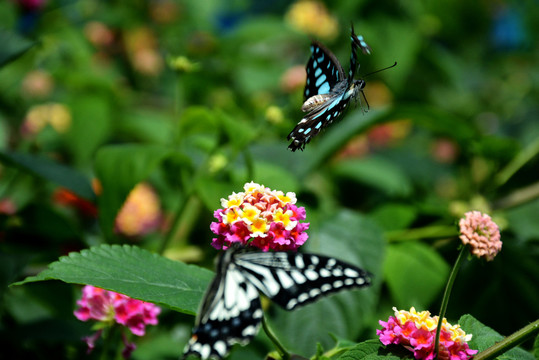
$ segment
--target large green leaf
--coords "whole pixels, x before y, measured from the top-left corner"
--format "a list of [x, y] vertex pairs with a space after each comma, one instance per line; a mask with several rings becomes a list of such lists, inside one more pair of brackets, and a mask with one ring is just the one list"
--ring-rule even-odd
[[50, 264], [48, 269], [13, 285], [20, 285], [32, 282], [48, 280], [60, 280], [68, 283], [83, 284], [88, 284], [127, 295], [134, 298], [167, 306], [184, 313], [195, 314], [203, 294], [214, 274], [210, 271], [199, 267], [168, 259], [139, 248], [135, 246], [103, 245], [79, 252], [73, 252]]
[[296, 152], [294, 156], [297, 162], [298, 170], [300, 176], [305, 176], [310, 172], [324, 165], [331, 156], [332, 156], [351, 139], [358, 134], [362, 133], [371, 126], [378, 123], [389, 120], [388, 116], [389, 112], [386, 108], [385, 110], [376, 110], [370, 111], [366, 114], [359, 110], [351, 112], [347, 115], [335, 125], [330, 128], [307, 145], [304, 152]]
[[120, 145], [108, 146], [100, 149], [96, 155], [95, 166], [95, 171], [102, 185], [103, 191], [99, 199], [99, 214], [102, 230], [108, 238], [112, 237], [115, 218], [117, 213], [124, 202], [127, 196], [134, 186], [147, 178], [150, 174], [165, 158], [171, 154], [171, 150], [165, 147], [157, 145], [144, 145], [130, 144], [128, 145]]
[[[481, 352], [501, 341], [504, 337], [494, 330], [487, 326], [486, 326], [470, 315], [463, 315], [459, 320], [459, 324], [466, 333], [473, 335], [469, 345], [471, 349], [479, 350]], [[510, 350], [496, 357], [499, 360], [533, 360], [535, 357], [530, 353], [518, 347]]]
[[385, 243], [380, 229], [371, 221], [356, 213], [346, 211], [342, 211], [321, 224], [316, 235], [312, 234], [306, 245], [309, 252], [332, 256], [358, 266], [367, 270], [373, 274], [374, 283], [371, 288], [358, 290], [347, 291], [321, 300], [315, 303], [291, 312], [277, 309], [277, 316], [274, 321], [274, 328], [282, 341], [294, 351], [304, 355], [314, 353], [316, 343], [320, 342], [327, 348], [334, 344], [328, 333], [330, 333], [342, 338], [356, 338], [368, 323], [369, 317], [377, 303], [382, 278], [381, 271]]
[[94, 154], [96, 150], [105, 140], [111, 131], [112, 111], [109, 100], [104, 94], [98, 95], [84, 93], [71, 99], [69, 106], [72, 112], [73, 121], [68, 134], [65, 139], [73, 154], [77, 164], [87, 164], [90, 159]]
[[380, 190], [391, 196], [406, 196], [410, 194], [412, 190], [412, 186], [409, 180], [403, 172], [396, 166], [392, 163], [380, 157], [372, 156], [362, 159], [354, 159], [339, 162], [332, 167], [332, 173], [338, 176], [348, 178], [358, 182]]
[[404, 356], [409, 354], [409, 352], [406, 353], [402, 350], [399, 354], [398, 349], [394, 355], [391, 351], [387, 350], [385, 346], [381, 344], [379, 340], [372, 339], [358, 344], [341, 355], [336, 359], [343, 360], [372, 360], [376, 359], [397, 360], [402, 359]]
[[0, 159], [1, 161], [18, 167], [28, 172], [46, 179], [54, 183], [69, 189], [80, 196], [90, 200], [94, 200], [95, 196], [88, 178], [74, 169], [55, 162], [46, 158], [28, 154], [16, 152], [10, 152], [0, 151]]
[[0, 29], [0, 42], [2, 45], [0, 52], [0, 68], [21, 56], [33, 46], [35, 45], [35, 42], [27, 39], [15, 33], [5, 29]]
[[395, 304], [399, 308], [410, 308], [412, 305], [419, 309], [427, 308], [443, 288], [449, 273], [449, 267], [440, 255], [430, 247], [421, 243], [415, 242], [406, 242], [408, 243], [393, 244], [388, 247], [388, 251], [384, 266], [384, 276]]

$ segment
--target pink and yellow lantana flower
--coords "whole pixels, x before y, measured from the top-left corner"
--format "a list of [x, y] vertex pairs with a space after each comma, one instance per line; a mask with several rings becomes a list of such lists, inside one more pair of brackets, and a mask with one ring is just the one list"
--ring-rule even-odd
[[218, 236], [212, 240], [212, 245], [217, 249], [226, 249], [234, 243], [238, 243], [257, 247], [264, 251], [273, 250], [295, 250], [307, 240], [308, 236], [305, 232], [309, 227], [309, 223], [301, 223], [306, 217], [305, 208], [296, 206], [296, 195], [291, 192], [285, 194], [281, 191], [272, 190], [256, 183], [251, 182], [244, 185], [244, 192], [234, 193], [226, 199], [221, 199], [222, 209], [215, 210], [214, 215], [218, 222], [213, 222], [209, 228]]
[[[394, 307], [394, 316], [389, 317], [388, 322], [380, 321], [379, 322], [383, 329], [377, 330], [377, 334], [384, 345], [394, 344], [403, 346], [414, 353], [415, 359], [430, 360], [434, 359], [435, 354], [434, 347], [435, 343], [436, 329], [439, 321], [438, 316], [431, 317], [428, 311], [417, 312], [413, 307], [408, 311], [402, 310], [398, 310]], [[466, 342], [471, 341], [472, 335], [466, 333], [461, 329], [459, 325], [452, 325], [443, 318], [439, 344], [438, 359], [445, 360], [464, 360], [471, 359], [477, 352], [477, 350], [471, 350]]]
[[[154, 304], [131, 298], [125, 295], [95, 287], [87, 284], [82, 290], [82, 298], [76, 302], [79, 307], [73, 314], [81, 321], [95, 320], [101, 323], [97, 333], [84, 339], [87, 343], [89, 352], [95, 347], [95, 343], [100, 336], [104, 328], [112, 325], [116, 323], [126, 327], [135, 335], [140, 336], [144, 336], [146, 325], [156, 325], [158, 322], [157, 317], [162, 310]], [[122, 332], [125, 347], [123, 353], [124, 358], [129, 358], [130, 353], [135, 349], [134, 343], [128, 343], [126, 338]]]

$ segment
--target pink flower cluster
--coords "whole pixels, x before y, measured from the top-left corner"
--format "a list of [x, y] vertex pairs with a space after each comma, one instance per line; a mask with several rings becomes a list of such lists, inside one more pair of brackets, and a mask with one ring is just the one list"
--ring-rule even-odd
[[212, 240], [212, 246], [218, 249], [226, 249], [234, 243], [239, 243], [256, 247], [264, 251], [273, 250], [295, 250], [307, 241], [308, 235], [304, 231], [308, 229], [310, 223], [300, 223], [307, 217], [304, 207], [297, 207], [295, 194], [291, 192], [285, 194], [280, 191], [271, 190], [253, 182], [244, 185], [245, 192], [234, 193], [226, 199], [221, 199], [222, 208], [213, 213], [218, 222], [211, 223], [210, 229], [218, 236]]
[[470, 245], [470, 250], [472, 254], [479, 258], [483, 257], [488, 261], [492, 261], [502, 247], [502, 243], [500, 239], [500, 232], [496, 223], [492, 221], [491, 217], [478, 211], [472, 211], [465, 213], [465, 217], [459, 221], [460, 233], [461, 233], [460, 238], [465, 245]]
[[[82, 298], [76, 302], [80, 307], [74, 311], [74, 315], [81, 321], [96, 320], [105, 324], [111, 325], [115, 323], [125, 326], [135, 335], [141, 336], [145, 335], [145, 325], [156, 325], [158, 322], [157, 317], [162, 310], [154, 304], [131, 298], [125, 295], [95, 287], [87, 284], [82, 291]], [[89, 351], [93, 350], [96, 340], [101, 335], [102, 329], [95, 334], [85, 339], [88, 345]], [[135, 344], [128, 344], [124, 337], [125, 346], [124, 355], [130, 354], [135, 348]]]
[[[429, 311], [417, 312], [413, 307], [408, 311], [403, 310], [399, 311], [394, 307], [395, 316], [391, 316], [387, 322], [379, 321], [383, 329], [377, 330], [377, 334], [384, 345], [394, 344], [403, 346], [414, 353], [415, 359], [430, 360], [434, 359], [435, 353], [434, 349], [436, 330], [438, 323], [438, 316], [431, 317]], [[443, 320], [439, 344], [438, 359], [443, 360], [464, 360], [471, 359], [478, 351], [469, 349], [467, 342], [471, 340], [472, 335], [468, 335], [457, 325], [452, 325], [444, 318]]]

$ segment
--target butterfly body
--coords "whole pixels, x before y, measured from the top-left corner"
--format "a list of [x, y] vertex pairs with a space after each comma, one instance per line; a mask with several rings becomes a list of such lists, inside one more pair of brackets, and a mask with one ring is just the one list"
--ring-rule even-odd
[[354, 80], [355, 72], [359, 66], [357, 60], [357, 48], [366, 54], [370, 54], [370, 49], [362, 37], [355, 34], [352, 26], [351, 37], [352, 51], [350, 61], [350, 68], [347, 78], [341, 65], [332, 52], [315, 40], [311, 45], [311, 56], [306, 66], [307, 76], [304, 92], [304, 103], [301, 109], [307, 113], [287, 137], [292, 141], [288, 148], [293, 151], [303, 150], [306, 144], [324, 128], [329, 125], [343, 114], [352, 99], [359, 99], [359, 95], [365, 86], [365, 80]]
[[190, 354], [194, 354], [203, 359], [212, 358], [221, 359], [226, 356], [231, 346], [237, 343], [244, 345], [254, 337], [259, 329], [263, 315], [259, 295], [263, 294], [280, 306], [288, 310], [307, 304], [321, 297], [348, 288], [370, 286], [370, 277], [367, 272], [354, 266], [333, 258], [311, 254], [305, 254], [289, 252], [266, 252], [252, 251], [239, 247], [232, 247], [222, 254], [218, 263], [217, 272], [204, 297], [196, 319], [193, 334], [184, 351], [184, 357]]

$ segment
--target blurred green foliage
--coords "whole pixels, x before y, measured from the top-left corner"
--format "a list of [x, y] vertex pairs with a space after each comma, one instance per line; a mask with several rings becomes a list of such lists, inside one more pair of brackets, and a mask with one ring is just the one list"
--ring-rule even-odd
[[[255, 181], [277, 190], [295, 191], [310, 223], [308, 250], [329, 254], [358, 264], [373, 273], [376, 281], [372, 289], [338, 295], [288, 314], [270, 305], [266, 312], [276, 331], [292, 349], [306, 356], [314, 355], [318, 341], [327, 349], [335, 343], [328, 334], [355, 341], [374, 338], [378, 319], [387, 319], [392, 306], [437, 312], [448, 272], [458, 253], [457, 221], [466, 210], [488, 212], [502, 229], [503, 250], [492, 263], [470, 258], [461, 269], [449, 304], [448, 317], [453, 323], [465, 313], [507, 335], [539, 317], [539, 228], [536, 223], [539, 204], [539, 126], [538, 59], [539, 9], [533, 1], [466, 2], [462, 1], [385, 1], [325, 2], [328, 14], [292, 13], [294, 2], [165, 0], [137, 1], [58, 0], [34, 1], [13, 0], [0, 3], [0, 258], [0, 344], [18, 358], [81, 359], [87, 348], [81, 337], [91, 334], [91, 324], [81, 323], [72, 315], [80, 288], [55, 281], [8, 287], [11, 283], [36, 274], [64, 254], [100, 245], [128, 244], [212, 269], [213, 252], [209, 225], [222, 197], [241, 190], [244, 182]], [[286, 135], [302, 117], [303, 68], [308, 59], [310, 38], [320, 39], [348, 68], [350, 21], [373, 49], [372, 56], [359, 55], [362, 75], [398, 62], [397, 67], [368, 77], [365, 92], [372, 109], [365, 114], [359, 106], [311, 142], [301, 154], [287, 151]], [[193, 317], [165, 309], [158, 325], [137, 341], [136, 359], [177, 358], [189, 336]], [[159, 198], [161, 225], [137, 236], [124, 235], [116, 217], [132, 188], [143, 181], [151, 184]], [[271, 347], [262, 333], [249, 346], [232, 352], [232, 359], [262, 357]], [[323, 25], [334, 20], [336, 34], [324, 33]], [[84, 282], [57, 276], [51, 277], [80, 284]]]

